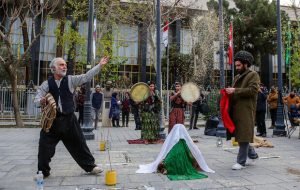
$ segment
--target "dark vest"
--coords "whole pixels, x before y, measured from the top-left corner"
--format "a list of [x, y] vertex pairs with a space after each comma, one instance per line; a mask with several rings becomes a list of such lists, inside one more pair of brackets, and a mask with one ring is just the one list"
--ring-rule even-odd
[[61, 81], [59, 89], [54, 79], [54, 77], [51, 77], [48, 79], [49, 91], [52, 95], [53, 96], [58, 108], [58, 100], [60, 96], [62, 107], [61, 113], [62, 112], [65, 114], [73, 113], [74, 112], [74, 108], [73, 93], [71, 93], [69, 88], [68, 85], [68, 78], [66, 75]]
[[92, 102], [92, 106], [97, 109], [99, 109], [101, 107], [102, 101], [102, 93], [99, 93], [95, 92], [94, 94], [93, 92]]

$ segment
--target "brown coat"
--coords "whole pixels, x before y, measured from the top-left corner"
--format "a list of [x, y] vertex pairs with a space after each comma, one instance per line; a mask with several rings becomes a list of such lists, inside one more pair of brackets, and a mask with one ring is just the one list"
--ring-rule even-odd
[[270, 107], [270, 109], [276, 109], [277, 107], [278, 95], [277, 91], [271, 92], [273, 91], [271, 91], [268, 96], [267, 99], [267, 101]]
[[235, 88], [235, 93], [231, 96], [230, 105], [230, 114], [233, 121], [235, 125], [235, 132], [234, 136], [235, 136], [237, 142], [253, 142], [255, 119], [256, 106], [257, 100], [257, 96], [259, 87], [260, 79], [258, 73], [247, 68], [245, 72], [240, 75], [237, 75], [235, 78], [233, 87]]
[[300, 104], [300, 98], [296, 95], [292, 98], [291, 99], [290, 95], [288, 95], [284, 97], [283, 100], [285, 104], [287, 104], [289, 110], [290, 110], [290, 106], [293, 104], [295, 104], [298, 108]]

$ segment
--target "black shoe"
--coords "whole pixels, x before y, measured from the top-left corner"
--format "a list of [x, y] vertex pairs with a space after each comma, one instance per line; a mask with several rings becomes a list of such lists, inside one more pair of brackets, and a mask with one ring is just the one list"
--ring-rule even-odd
[[265, 137], [267, 136], [266, 133], [264, 133], [260, 136]]
[[187, 129], [190, 130], [192, 130], [192, 128]]
[[249, 155], [247, 156], [251, 159], [258, 159], [258, 157], [259, 157], [257, 153], [253, 154], [255, 155]]
[[192, 128], [198, 130], [200, 128], [197, 127]]
[[259, 133], [255, 136], [262, 136], [264, 134], [261, 133]]
[[275, 126], [273, 125], [268, 128], [269, 129], [274, 129]]

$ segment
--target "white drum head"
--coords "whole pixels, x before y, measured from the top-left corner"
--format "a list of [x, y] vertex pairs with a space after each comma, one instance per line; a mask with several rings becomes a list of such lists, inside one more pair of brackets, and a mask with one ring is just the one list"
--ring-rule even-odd
[[199, 100], [200, 95], [200, 91], [197, 85], [191, 82], [187, 82], [189, 83], [186, 83], [182, 86], [181, 91], [181, 97], [187, 102], [195, 102], [198, 98]]

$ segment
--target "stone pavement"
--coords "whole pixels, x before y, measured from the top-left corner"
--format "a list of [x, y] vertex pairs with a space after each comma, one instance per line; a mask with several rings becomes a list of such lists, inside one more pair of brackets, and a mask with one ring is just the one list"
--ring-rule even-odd
[[[53, 190], [98, 189], [153, 189], [157, 190], [172, 189], [179, 189], [183, 190], [190, 189], [260, 189], [265, 190], [270, 189], [274, 190], [291, 189], [300, 189], [300, 141], [298, 138], [298, 129], [290, 139], [283, 137], [277, 137], [271, 138], [272, 131], [268, 130], [268, 139], [274, 144], [275, 148], [260, 148], [256, 149], [261, 159], [255, 162], [255, 166], [250, 166], [240, 171], [235, 171], [231, 170], [231, 166], [235, 163], [237, 151], [237, 147], [232, 147], [229, 141], [223, 141], [224, 145], [220, 148], [216, 147], [216, 137], [204, 136], [203, 129], [189, 131], [191, 136], [199, 141], [196, 145], [198, 146], [205, 158], [209, 166], [217, 172], [213, 174], [208, 173], [209, 178], [196, 180], [170, 181], [166, 176], [157, 173], [149, 174], [135, 174], [139, 164], [145, 164], [154, 161], [160, 150], [162, 144], [128, 144], [125, 140], [132, 139], [138, 139], [140, 136], [140, 131], [135, 131], [132, 122], [129, 128], [109, 128], [99, 129], [95, 131], [96, 139], [88, 141], [88, 145], [97, 161], [107, 172], [110, 168], [108, 151], [99, 151], [99, 142], [102, 136], [109, 140], [110, 147], [111, 167], [117, 171], [117, 182], [116, 186], [110, 187], [105, 185], [105, 172], [98, 176], [86, 174], [75, 162], [71, 157], [64, 146], [61, 142], [57, 145], [56, 153], [50, 165], [52, 168], [50, 177], [45, 180], [45, 190]], [[0, 190], [31, 190], [35, 189], [35, 184], [33, 180], [33, 176], [36, 171], [37, 163], [37, 154], [39, 134], [40, 129], [36, 128], [0, 128]], [[280, 156], [280, 158], [272, 158], [266, 159], [270, 156]]]

